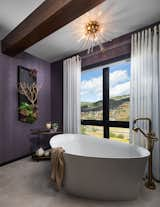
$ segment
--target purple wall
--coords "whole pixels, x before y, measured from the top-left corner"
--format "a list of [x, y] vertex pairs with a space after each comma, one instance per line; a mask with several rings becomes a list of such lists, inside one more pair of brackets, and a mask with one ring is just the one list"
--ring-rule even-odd
[[[0, 51], [0, 117], [0, 164], [13, 160], [26, 155], [30, 153], [30, 128], [37, 128], [44, 127], [45, 123], [51, 120], [51, 98], [50, 75], [50, 64], [46, 62], [32, 56], [28, 54], [24, 53], [14, 58], [9, 57], [4, 55]], [[18, 121], [17, 110], [18, 103], [17, 100], [17, 66], [20, 65], [29, 68], [33, 68], [37, 69], [38, 73], [37, 77], [38, 83], [42, 86], [40, 92], [38, 100], [39, 110], [39, 119], [33, 124], [29, 124], [23, 123]]]
[[[40, 128], [44, 126], [46, 122], [52, 120], [60, 123], [60, 127], [62, 130], [63, 122], [63, 60], [50, 64], [32, 56], [28, 54], [24, 53], [14, 58], [9, 57], [0, 53], [0, 120], [0, 164], [13, 160], [26, 155], [30, 153], [30, 128]], [[38, 84], [43, 85], [41, 89], [38, 102], [39, 106], [39, 112], [40, 118], [33, 124], [28, 124], [22, 123], [18, 121], [17, 110], [17, 66], [21, 65], [28, 68], [34, 68], [38, 70]], [[122, 58], [126, 56], [130, 53], [130, 35], [125, 35], [110, 42], [105, 45], [106, 50], [103, 53], [98, 50], [90, 55], [86, 55], [86, 52], [79, 53], [82, 58], [82, 63], [83, 69], [86, 69], [92, 67], [97, 64], [107, 63], [111, 61], [115, 61], [116, 57]]]
[[51, 118], [53, 122], [55, 122], [53, 121], [59, 122], [61, 130], [63, 127], [63, 93], [63, 61], [59, 61], [52, 64], [51, 65]]

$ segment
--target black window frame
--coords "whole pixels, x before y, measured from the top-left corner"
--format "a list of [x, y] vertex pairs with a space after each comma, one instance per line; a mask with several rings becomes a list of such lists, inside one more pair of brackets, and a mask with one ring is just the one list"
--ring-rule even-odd
[[[81, 120], [81, 125], [101, 126], [102, 126], [104, 130], [103, 132], [104, 138], [110, 138], [109, 135], [109, 128], [112, 127], [129, 128], [129, 121], [110, 121], [109, 118], [109, 72], [110, 68], [109, 67], [105, 67], [104, 69], [103, 67], [103, 120]], [[104, 92], [105, 90], [105, 94]]]

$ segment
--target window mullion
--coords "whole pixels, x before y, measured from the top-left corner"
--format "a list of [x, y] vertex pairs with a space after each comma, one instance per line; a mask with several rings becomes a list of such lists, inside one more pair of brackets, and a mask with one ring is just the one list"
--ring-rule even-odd
[[104, 136], [105, 138], [109, 138], [109, 125], [108, 127], [109, 119], [109, 68], [104, 68], [103, 71], [103, 115], [104, 131]]

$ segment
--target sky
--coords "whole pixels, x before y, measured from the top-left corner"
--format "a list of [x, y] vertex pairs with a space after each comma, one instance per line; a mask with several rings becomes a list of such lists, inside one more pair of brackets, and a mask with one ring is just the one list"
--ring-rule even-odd
[[[101, 100], [102, 100], [103, 93], [102, 92], [103, 88], [102, 83], [103, 68], [100, 67], [95, 69], [89, 70], [82, 72], [81, 81], [81, 102], [95, 102]], [[111, 66], [110, 67], [109, 72], [110, 92], [110, 97], [114, 97], [124, 95], [128, 95], [130, 92], [130, 62], [120, 62]]]

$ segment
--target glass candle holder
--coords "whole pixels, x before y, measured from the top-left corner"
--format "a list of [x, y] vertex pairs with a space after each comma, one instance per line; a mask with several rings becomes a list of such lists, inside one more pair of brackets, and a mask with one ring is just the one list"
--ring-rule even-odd
[[46, 127], [47, 129], [51, 129], [52, 127], [52, 126], [51, 122], [47, 122], [49, 123], [46, 123]]

